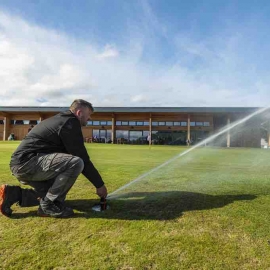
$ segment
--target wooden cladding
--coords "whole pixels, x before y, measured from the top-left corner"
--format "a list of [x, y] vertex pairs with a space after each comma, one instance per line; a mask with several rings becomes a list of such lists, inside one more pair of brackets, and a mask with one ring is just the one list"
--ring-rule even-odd
[[[92, 116], [90, 121], [110, 121], [111, 125], [100, 125], [83, 127], [82, 130], [84, 138], [91, 138], [93, 135], [93, 130], [112, 130], [112, 137], [115, 138], [115, 133], [117, 130], [152, 131], [189, 131], [196, 130], [213, 131], [213, 116], [210, 114], [202, 114], [170, 113], [144, 113], [146, 112], [138, 113], [110, 113], [112, 112], [104, 113], [95, 112]], [[22, 140], [28, 132], [29, 125], [11, 125], [10, 120], [37, 120], [39, 121], [44, 120], [52, 116], [57, 114], [57, 112], [41, 112], [31, 113], [27, 112], [15, 113], [6, 113], [6, 117], [1, 116], [0, 120], [5, 118], [8, 122], [4, 125], [0, 125], [0, 136], [5, 140], [12, 133], [14, 133], [16, 140]], [[148, 125], [130, 125], [120, 126], [116, 125], [116, 121], [139, 122], [146, 122]], [[194, 126], [188, 127], [189, 119], [191, 123], [193, 122], [208, 122], [210, 126]], [[186, 126], [181, 125], [174, 125], [174, 122], [186, 122]], [[165, 122], [165, 125], [156, 125], [156, 122]], [[172, 125], [169, 125], [168, 122], [172, 122]]]

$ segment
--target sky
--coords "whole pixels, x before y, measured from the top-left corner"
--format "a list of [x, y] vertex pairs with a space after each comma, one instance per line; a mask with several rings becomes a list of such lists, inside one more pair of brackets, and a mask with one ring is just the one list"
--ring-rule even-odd
[[266, 0], [110, 0], [0, 0], [0, 106], [69, 106], [74, 99], [81, 98], [90, 102], [96, 107], [259, 107], [270, 106], [270, 1]]

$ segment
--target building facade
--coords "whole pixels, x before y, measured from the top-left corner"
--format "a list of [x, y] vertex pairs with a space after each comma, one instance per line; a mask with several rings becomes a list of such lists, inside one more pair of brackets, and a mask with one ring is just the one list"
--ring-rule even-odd
[[[124, 107], [96, 107], [93, 115], [87, 126], [82, 128], [84, 137], [86, 142], [120, 143], [139, 144], [143, 144], [150, 143], [155, 144], [178, 145], [184, 145], [188, 142], [195, 144], [203, 140], [233, 122], [243, 118], [259, 109], [258, 108], [208, 107], [159, 107], [134, 107], [130, 108]], [[13, 133], [16, 140], [22, 140], [26, 135], [30, 127], [60, 112], [68, 109], [68, 107], [8, 107], [2, 106], [0, 109], [0, 139], [7, 140], [9, 135]], [[262, 130], [262, 123], [268, 122], [268, 115], [264, 115], [250, 120], [242, 125], [240, 130], [233, 132], [227, 132], [211, 143], [214, 145], [222, 146], [247, 147], [260, 147], [262, 135], [269, 145], [268, 126]]]

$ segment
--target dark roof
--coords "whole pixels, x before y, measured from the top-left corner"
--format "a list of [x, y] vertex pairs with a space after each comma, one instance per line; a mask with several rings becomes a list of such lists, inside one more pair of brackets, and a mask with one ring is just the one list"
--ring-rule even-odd
[[[259, 109], [259, 107], [94, 107], [96, 112], [122, 113], [140, 113], [144, 112], [149, 113], [155, 113], [153, 112], [160, 113], [242, 113], [253, 112]], [[57, 112], [64, 111], [69, 109], [69, 107], [42, 107], [20, 106], [0, 106], [0, 112]]]

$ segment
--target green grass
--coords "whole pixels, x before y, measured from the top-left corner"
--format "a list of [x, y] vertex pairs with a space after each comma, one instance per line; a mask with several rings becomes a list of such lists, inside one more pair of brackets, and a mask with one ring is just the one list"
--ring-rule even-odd
[[[269, 228], [270, 214], [270, 178], [269, 169], [270, 151], [263, 149], [240, 149], [200, 148], [189, 153], [120, 192], [117, 197], [109, 201], [111, 209], [98, 214], [90, 210], [92, 205], [98, 201], [94, 187], [81, 175], [67, 196], [67, 201], [75, 210], [75, 217], [68, 219], [39, 218], [35, 215], [36, 207], [24, 208], [14, 205], [12, 218], [0, 217], [0, 269], [213, 269], [270, 269], [270, 232]], [[86, 144], [92, 160], [101, 173], [110, 193], [185, 150], [185, 147], [154, 146], [145, 146]], [[11, 154], [17, 146], [18, 142], [0, 142], [0, 167], [1, 165], [0, 183], [18, 184], [16, 179], [11, 176], [8, 166]]]

